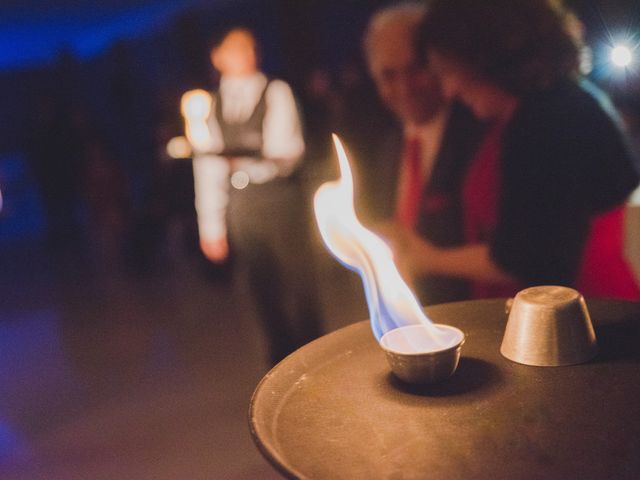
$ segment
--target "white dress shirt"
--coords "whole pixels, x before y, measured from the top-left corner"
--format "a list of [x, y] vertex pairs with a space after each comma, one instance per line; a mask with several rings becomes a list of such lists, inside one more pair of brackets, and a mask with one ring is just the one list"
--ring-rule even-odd
[[[274, 80], [269, 83], [265, 95], [266, 109], [262, 131], [263, 135], [262, 158], [256, 159], [248, 157], [235, 159], [232, 165], [223, 157], [218, 154], [224, 150], [224, 143], [219, 125], [215, 117], [215, 96], [207, 124], [210, 135], [207, 143], [202, 145], [193, 145], [194, 153], [193, 163], [195, 200], [200, 238], [213, 241], [226, 235], [225, 215], [228, 202], [231, 175], [239, 173], [250, 183], [264, 183], [278, 176], [287, 176], [292, 172], [304, 153], [304, 143], [298, 109], [292, 92], [286, 81]], [[268, 82], [264, 74], [258, 72], [250, 76], [242, 77], [222, 77], [218, 94], [223, 99], [222, 108], [222, 116], [227, 123], [243, 123], [249, 119], [256, 107]]]

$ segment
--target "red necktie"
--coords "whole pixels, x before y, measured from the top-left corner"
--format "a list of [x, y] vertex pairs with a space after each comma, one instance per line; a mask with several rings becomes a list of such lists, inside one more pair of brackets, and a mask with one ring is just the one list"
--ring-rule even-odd
[[408, 228], [413, 229], [417, 221], [422, 189], [421, 158], [421, 148], [419, 138], [411, 138], [406, 141], [403, 156], [403, 160], [405, 177], [404, 190], [399, 192], [399, 200], [397, 208], [397, 220], [404, 226]]

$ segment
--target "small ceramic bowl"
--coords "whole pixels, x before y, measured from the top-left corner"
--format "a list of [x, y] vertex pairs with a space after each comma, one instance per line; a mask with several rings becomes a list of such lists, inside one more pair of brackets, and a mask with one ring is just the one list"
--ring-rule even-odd
[[384, 334], [380, 340], [380, 344], [385, 354], [392, 371], [396, 376], [407, 383], [418, 384], [427, 384], [440, 382], [450, 377], [455, 371], [458, 365], [462, 345], [465, 339], [464, 332], [454, 327], [446, 325], [424, 325], [418, 324], [399, 327]]

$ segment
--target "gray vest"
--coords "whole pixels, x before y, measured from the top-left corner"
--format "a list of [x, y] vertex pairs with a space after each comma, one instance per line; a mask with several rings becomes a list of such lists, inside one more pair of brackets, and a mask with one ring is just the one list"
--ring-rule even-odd
[[257, 158], [261, 157], [263, 142], [263, 122], [266, 112], [266, 92], [271, 82], [268, 81], [252, 114], [244, 123], [229, 123], [224, 120], [222, 113], [222, 97], [218, 96], [215, 105], [215, 110], [214, 115], [219, 125], [224, 143], [224, 150], [221, 155], [230, 157], [237, 156], [247, 156]]

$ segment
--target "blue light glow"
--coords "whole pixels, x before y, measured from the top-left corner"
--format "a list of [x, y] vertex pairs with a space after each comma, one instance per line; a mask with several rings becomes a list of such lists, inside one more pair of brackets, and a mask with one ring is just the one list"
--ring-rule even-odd
[[64, 49], [70, 50], [80, 58], [85, 59], [96, 55], [116, 40], [123, 38], [131, 38], [161, 27], [175, 14], [195, 2], [188, 0], [166, 0], [148, 5], [111, 9], [95, 5], [86, 5], [80, 8], [50, 11], [45, 13], [22, 12], [4, 16], [0, 21], [0, 70], [5, 70], [29, 67], [53, 60], [58, 52]]
[[620, 67], [625, 68], [630, 66], [633, 60], [633, 55], [632, 51], [629, 47], [625, 45], [620, 44], [613, 47], [611, 51], [611, 60], [614, 65]]

